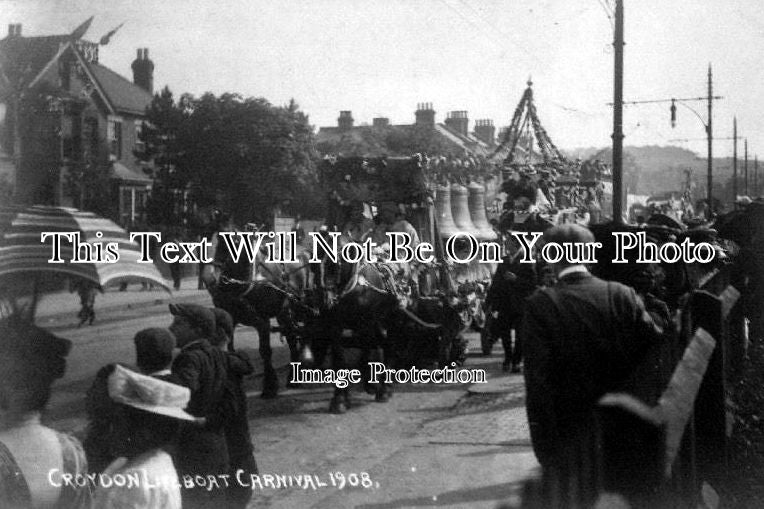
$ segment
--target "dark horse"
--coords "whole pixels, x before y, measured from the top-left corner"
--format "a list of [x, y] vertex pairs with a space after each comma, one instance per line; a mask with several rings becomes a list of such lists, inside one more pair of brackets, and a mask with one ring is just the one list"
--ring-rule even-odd
[[[215, 306], [223, 309], [231, 314], [235, 325], [240, 324], [254, 327], [258, 334], [259, 352], [264, 364], [264, 381], [262, 398], [274, 398], [278, 391], [278, 379], [272, 363], [272, 349], [270, 343], [270, 333], [277, 330], [283, 334], [289, 347], [291, 361], [297, 362], [300, 357], [299, 337], [297, 324], [302, 318], [302, 314], [312, 311], [300, 302], [309, 283], [308, 257], [305, 253], [299, 252], [297, 256], [298, 264], [286, 264], [266, 263], [262, 255], [257, 252], [254, 267], [256, 274], [262, 278], [251, 281], [246, 278], [238, 279], [228, 275], [241, 276], [236, 270], [227, 270], [225, 262], [207, 266], [202, 278], [206, 285]], [[271, 328], [271, 318], [277, 319], [278, 329]], [[229, 350], [234, 351], [233, 337], [228, 346]]]
[[[342, 262], [334, 263], [325, 258], [317, 268], [317, 304], [320, 308], [319, 316], [306, 325], [316, 356], [317, 365], [320, 366], [324, 354], [328, 348], [333, 370], [345, 368], [344, 348], [359, 348], [362, 353], [362, 363], [369, 358], [369, 352], [381, 353], [380, 360], [385, 367], [395, 367], [399, 352], [404, 350], [402, 328], [410, 319], [428, 329], [438, 328], [437, 325], [425, 323], [404, 307], [399, 297], [391, 286], [391, 281], [375, 264]], [[344, 413], [349, 406], [349, 387], [335, 387], [334, 395], [330, 404], [330, 412]], [[374, 390], [376, 402], [387, 402], [391, 396], [391, 386], [380, 379]]]

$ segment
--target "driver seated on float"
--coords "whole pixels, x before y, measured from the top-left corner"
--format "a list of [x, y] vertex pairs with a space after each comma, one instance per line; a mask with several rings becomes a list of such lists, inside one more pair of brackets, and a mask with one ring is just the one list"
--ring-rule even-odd
[[[405, 218], [402, 212], [381, 206], [380, 210], [374, 219], [374, 228], [365, 234], [364, 239], [370, 237], [375, 246], [373, 253], [377, 258], [378, 265], [384, 265], [390, 272], [387, 276], [395, 276], [404, 280], [409, 280], [411, 276], [411, 267], [409, 263], [391, 263], [391, 248], [387, 232], [399, 232], [408, 234], [411, 239], [410, 245], [412, 248], [419, 244], [419, 238], [415, 229]], [[396, 285], [393, 278], [389, 277], [387, 283], [392, 286]]]

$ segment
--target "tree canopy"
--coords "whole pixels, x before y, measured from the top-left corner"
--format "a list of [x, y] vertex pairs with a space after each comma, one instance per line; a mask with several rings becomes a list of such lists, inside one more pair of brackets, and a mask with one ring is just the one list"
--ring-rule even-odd
[[157, 94], [147, 111], [147, 123], [140, 134], [146, 148], [136, 156], [146, 160], [153, 160], [156, 168], [154, 177], [159, 187], [169, 190], [188, 189], [194, 203], [200, 206], [214, 206], [231, 213], [238, 222], [270, 222], [275, 208], [287, 202], [299, 204], [299, 208], [290, 212], [309, 216], [321, 213], [322, 199], [315, 192], [318, 182], [313, 145], [313, 132], [307, 117], [293, 100], [286, 106], [275, 106], [262, 98], [244, 97], [238, 94], [226, 93], [218, 96], [207, 92], [199, 98], [184, 93], [176, 102], [170, 89], [166, 88]]

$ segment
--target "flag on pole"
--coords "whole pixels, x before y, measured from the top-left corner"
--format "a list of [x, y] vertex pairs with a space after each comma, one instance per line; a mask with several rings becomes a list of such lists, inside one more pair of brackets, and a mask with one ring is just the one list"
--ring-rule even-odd
[[101, 45], [106, 45], [110, 42], [110, 38], [124, 25], [124, 22], [123, 22], [115, 28], [106, 34], [107, 35], [102, 36], [98, 43]]

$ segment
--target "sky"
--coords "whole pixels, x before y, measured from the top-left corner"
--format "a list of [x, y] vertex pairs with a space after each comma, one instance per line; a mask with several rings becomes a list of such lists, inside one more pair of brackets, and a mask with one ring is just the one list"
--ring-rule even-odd
[[[57, 0], [0, 0], [0, 27], [21, 22], [25, 36], [69, 33], [90, 16], [96, 16], [84, 39], [95, 41], [118, 25], [124, 23], [108, 45], [100, 49], [100, 62], [130, 79], [137, 48], [147, 47], [155, 66], [155, 89], [168, 85], [175, 95], [232, 92], [265, 98], [278, 106], [294, 98], [316, 127], [336, 125], [339, 110], [351, 110], [356, 124], [370, 123], [374, 117], [387, 117], [395, 124], [412, 124], [417, 103], [432, 102], [440, 123], [451, 110], [468, 110], [471, 130], [475, 119], [492, 119], [497, 126], [508, 125], [528, 79], [532, 79], [538, 114], [552, 140], [563, 149], [611, 145], [613, 85], [613, 0]], [[625, 0], [625, 59], [624, 100], [647, 100], [706, 96], [708, 64], [713, 65], [714, 93], [725, 98], [714, 102], [714, 156], [732, 155], [732, 132], [733, 117], [737, 115], [739, 136], [748, 138], [750, 158], [760, 150], [764, 159], [764, 2], [758, 0]], [[625, 145], [677, 145], [705, 155], [706, 102], [688, 102], [702, 118], [680, 105], [675, 129], [670, 128], [669, 103], [627, 106], [624, 113]]]

